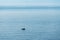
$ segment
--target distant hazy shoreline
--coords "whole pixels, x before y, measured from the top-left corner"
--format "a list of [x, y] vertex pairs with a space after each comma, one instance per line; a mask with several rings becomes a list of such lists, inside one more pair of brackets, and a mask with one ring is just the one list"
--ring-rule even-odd
[[7, 7], [9, 6], [5, 7], [7, 6], [3, 7], [5, 6], [0, 6], [0, 9], [60, 9], [60, 6], [51, 7], [47, 6], [37, 6], [25, 7], [27, 6], [23, 7], [11, 6]]

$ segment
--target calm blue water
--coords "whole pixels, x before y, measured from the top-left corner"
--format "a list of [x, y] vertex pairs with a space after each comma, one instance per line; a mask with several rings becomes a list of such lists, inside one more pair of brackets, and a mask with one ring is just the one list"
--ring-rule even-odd
[[[7, 8], [8, 9], [5, 8], [1, 9], [0, 7], [0, 40], [60, 40], [60, 8], [59, 7], [57, 8], [35, 8], [37, 9], [33, 8], [31, 8], [25, 9], [27, 8], [23, 9], [19, 9], [21, 8], [16, 9], [12, 8], [13, 9]], [[25, 30], [20, 30], [23, 28], [27, 29]]]

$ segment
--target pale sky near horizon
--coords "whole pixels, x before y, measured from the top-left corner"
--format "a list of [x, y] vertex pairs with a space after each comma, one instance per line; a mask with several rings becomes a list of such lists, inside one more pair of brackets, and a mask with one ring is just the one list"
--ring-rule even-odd
[[60, 6], [60, 0], [0, 0], [0, 6]]

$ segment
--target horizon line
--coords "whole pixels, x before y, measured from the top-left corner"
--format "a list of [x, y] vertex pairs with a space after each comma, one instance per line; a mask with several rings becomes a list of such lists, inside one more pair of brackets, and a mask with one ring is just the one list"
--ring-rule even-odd
[[31, 6], [23, 7], [11, 6], [7, 7], [9, 6], [5, 7], [7, 6], [0, 6], [0, 9], [56, 9], [60, 8], [60, 6], [48, 7], [50, 6]]

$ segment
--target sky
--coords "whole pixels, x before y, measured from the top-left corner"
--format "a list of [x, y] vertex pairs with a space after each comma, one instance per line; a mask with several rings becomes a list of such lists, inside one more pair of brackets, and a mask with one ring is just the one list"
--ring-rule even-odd
[[0, 6], [60, 6], [60, 0], [0, 0]]

